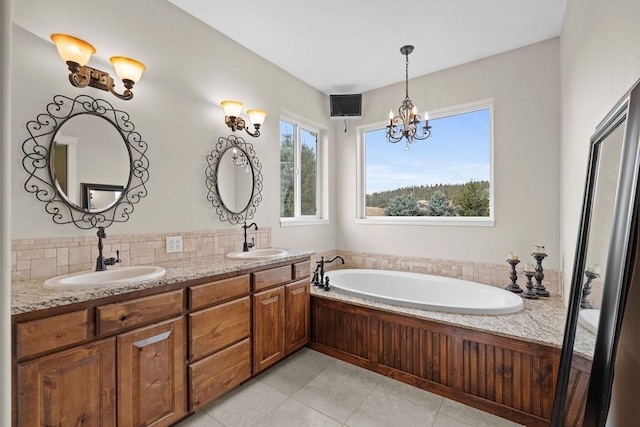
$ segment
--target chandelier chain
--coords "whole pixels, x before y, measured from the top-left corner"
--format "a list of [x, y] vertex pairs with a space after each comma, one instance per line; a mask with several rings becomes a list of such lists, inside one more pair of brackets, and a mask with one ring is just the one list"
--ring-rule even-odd
[[408, 90], [408, 74], [409, 62], [408, 57], [409, 53], [406, 53], [405, 56], [406, 60], [405, 77], [405, 85], [406, 99], [409, 99]]

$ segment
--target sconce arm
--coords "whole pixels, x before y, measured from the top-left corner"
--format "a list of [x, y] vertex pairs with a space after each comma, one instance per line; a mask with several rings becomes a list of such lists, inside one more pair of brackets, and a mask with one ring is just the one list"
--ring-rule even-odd
[[259, 132], [260, 125], [254, 125], [255, 129], [256, 129], [254, 133], [250, 132], [248, 128], [249, 127], [244, 127], [244, 129], [246, 132], [248, 134], [253, 137], [257, 137], [260, 136], [260, 130]]
[[89, 86], [110, 92], [117, 97], [124, 100], [129, 100], [133, 98], [133, 94], [131, 90], [134, 84], [134, 82], [128, 79], [123, 81], [126, 90], [121, 95], [115, 91], [115, 84], [113, 79], [109, 73], [87, 66], [80, 67], [77, 63], [71, 61], [67, 61], [67, 64], [70, 71], [69, 78], [70, 83], [75, 87], [83, 88]]

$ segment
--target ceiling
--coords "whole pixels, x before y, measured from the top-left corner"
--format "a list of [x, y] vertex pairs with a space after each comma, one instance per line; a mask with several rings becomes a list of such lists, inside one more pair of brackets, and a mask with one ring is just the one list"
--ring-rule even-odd
[[567, 0], [406, 0], [399, 2], [376, 0], [321, 0], [317, 1], [285, 0], [246, 0], [240, 2], [189, 0], [168, 0], [252, 51], [326, 94], [360, 93], [402, 81], [405, 74], [405, 60], [398, 50], [402, 45], [413, 44], [416, 50], [409, 56], [409, 78], [416, 77], [555, 37], [560, 34]]

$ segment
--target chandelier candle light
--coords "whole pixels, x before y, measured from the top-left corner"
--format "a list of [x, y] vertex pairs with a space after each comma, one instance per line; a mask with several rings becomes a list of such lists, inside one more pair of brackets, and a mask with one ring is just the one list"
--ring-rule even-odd
[[414, 46], [410, 45], [406, 45], [400, 48], [401, 54], [405, 56], [406, 60], [405, 75], [405, 98], [402, 102], [398, 110], [398, 115], [394, 116], [393, 111], [389, 112], [389, 124], [387, 127], [387, 138], [389, 142], [396, 143], [406, 139], [405, 150], [409, 150], [409, 144], [413, 143], [414, 139], [421, 140], [427, 139], [431, 133], [430, 131], [431, 127], [428, 123], [428, 115], [425, 111], [425, 117], [423, 122], [420, 115], [417, 114], [417, 108], [413, 103], [409, 97], [408, 88], [408, 68], [409, 64], [408, 55], [414, 50]]

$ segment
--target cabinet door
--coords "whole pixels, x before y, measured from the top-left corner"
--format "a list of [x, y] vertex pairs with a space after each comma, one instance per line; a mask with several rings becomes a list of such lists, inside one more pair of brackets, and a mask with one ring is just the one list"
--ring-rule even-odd
[[117, 337], [118, 376], [118, 426], [168, 426], [186, 414], [185, 371], [185, 358], [184, 319], [180, 317], [126, 333]]
[[286, 344], [286, 353], [288, 354], [302, 347], [308, 343], [310, 338], [310, 331], [309, 327], [310, 321], [310, 286], [308, 278], [285, 286], [285, 296], [286, 310], [285, 314], [286, 326], [285, 332]]
[[111, 338], [41, 357], [32, 361], [18, 364], [17, 371], [18, 415], [18, 426], [77, 426], [81, 425], [116, 426], [116, 403], [115, 340]]
[[254, 334], [253, 339], [254, 359], [253, 364], [254, 374], [275, 363], [283, 358], [285, 354], [284, 323], [285, 318], [284, 287], [279, 287], [274, 289], [261, 292], [253, 295], [253, 306], [254, 310], [253, 327]]

